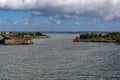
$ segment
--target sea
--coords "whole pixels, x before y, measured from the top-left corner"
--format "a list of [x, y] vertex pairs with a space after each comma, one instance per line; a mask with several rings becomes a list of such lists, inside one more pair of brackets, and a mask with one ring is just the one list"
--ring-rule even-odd
[[85, 42], [73, 42], [73, 38], [77, 36], [79, 36], [79, 34], [67, 34], [63, 33], [65, 34], [47, 34], [51, 36], [51, 38], [47, 39], [34, 39], [34, 44], [30, 45], [0, 45], [0, 80], [120, 80], [120, 44], [112, 43], [105, 43]]

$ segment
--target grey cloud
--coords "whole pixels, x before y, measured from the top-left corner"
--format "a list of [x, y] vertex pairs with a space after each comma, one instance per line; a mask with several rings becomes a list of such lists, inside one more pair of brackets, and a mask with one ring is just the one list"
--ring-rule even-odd
[[33, 13], [34, 17], [35, 15], [39, 16], [42, 15], [40, 16], [46, 15], [44, 16], [48, 15], [50, 16], [58, 14], [56, 15], [63, 15], [61, 16], [68, 14], [66, 15], [70, 15], [71, 16], [67, 16], [65, 17], [75, 16], [79, 16], [83, 14], [88, 14], [92, 12], [94, 13], [92, 15], [97, 14], [98, 16], [102, 16], [106, 19], [108, 20], [116, 18], [120, 18], [120, 0], [0, 0], [0, 9], [3, 10], [18, 10], [22, 11], [20, 10], [27, 11], [25, 10], [34, 11]]

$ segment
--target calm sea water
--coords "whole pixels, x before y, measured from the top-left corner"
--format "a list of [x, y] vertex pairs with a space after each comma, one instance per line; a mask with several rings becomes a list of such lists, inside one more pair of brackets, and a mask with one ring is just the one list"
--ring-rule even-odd
[[36, 44], [30, 45], [26, 45], [6, 46], [0, 46], [0, 80], [120, 80], [120, 45], [113, 43], [90, 43], [80, 42], [76, 43], [72, 42], [72, 39], [77, 35], [71, 34], [49, 34], [53, 37], [50, 39], [46, 39], [40, 40], [38, 39], [34, 40], [34, 43]]

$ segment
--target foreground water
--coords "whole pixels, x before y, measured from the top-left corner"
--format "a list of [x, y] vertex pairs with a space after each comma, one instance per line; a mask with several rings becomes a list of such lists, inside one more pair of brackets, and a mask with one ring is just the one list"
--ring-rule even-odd
[[5, 46], [0, 46], [0, 80], [120, 80], [120, 45], [113, 43], [85, 43], [81, 42], [77, 43], [72, 42], [73, 36], [76, 36], [72, 34], [51, 34], [52, 38], [53, 39], [41, 40], [34, 40], [35, 44], [31, 45]]

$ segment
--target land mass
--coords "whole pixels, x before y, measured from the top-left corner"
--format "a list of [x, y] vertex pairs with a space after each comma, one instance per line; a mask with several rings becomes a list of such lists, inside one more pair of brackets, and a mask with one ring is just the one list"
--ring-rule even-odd
[[0, 44], [3, 45], [24, 45], [33, 44], [32, 38], [33, 39], [37, 39], [35, 38], [39, 39], [43, 39], [50, 38], [50, 36], [43, 34], [40, 32], [0, 32]]
[[75, 37], [73, 40], [73, 42], [115, 42], [113, 43], [118, 42], [120, 42], [120, 32], [112, 32], [104, 34], [96, 33], [86, 33], [80, 34], [80, 36]]

